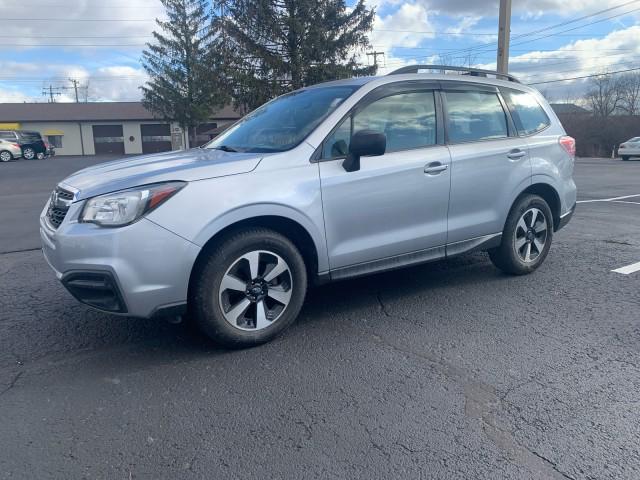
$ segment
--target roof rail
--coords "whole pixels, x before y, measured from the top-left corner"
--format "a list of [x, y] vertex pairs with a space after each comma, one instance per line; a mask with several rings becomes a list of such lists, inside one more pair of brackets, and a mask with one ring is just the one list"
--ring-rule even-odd
[[495, 71], [457, 66], [435, 65], [413, 65], [400, 68], [391, 72], [387, 75], [407, 74], [414, 73], [421, 73], [420, 70], [438, 70], [442, 72], [451, 71], [463, 72], [462, 75], [467, 75], [481, 77], [493, 76], [498, 79], [502, 79], [517, 83], [521, 83], [517, 78], [509, 74]]

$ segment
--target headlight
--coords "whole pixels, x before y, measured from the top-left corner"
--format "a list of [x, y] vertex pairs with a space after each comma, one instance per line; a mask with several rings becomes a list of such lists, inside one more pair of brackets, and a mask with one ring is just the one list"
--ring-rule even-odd
[[163, 203], [185, 186], [187, 182], [168, 182], [166, 183], [149, 185], [120, 191], [99, 196], [87, 200], [79, 219], [82, 223], [94, 223], [101, 226], [110, 227], [117, 227], [131, 224]]

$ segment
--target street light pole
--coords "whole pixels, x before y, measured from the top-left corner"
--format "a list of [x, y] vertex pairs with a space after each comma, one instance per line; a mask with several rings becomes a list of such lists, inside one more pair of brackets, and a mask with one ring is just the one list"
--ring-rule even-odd
[[510, 29], [511, 17], [511, 8], [512, 0], [500, 0], [499, 21], [497, 60], [497, 72], [508, 74], [509, 51]]

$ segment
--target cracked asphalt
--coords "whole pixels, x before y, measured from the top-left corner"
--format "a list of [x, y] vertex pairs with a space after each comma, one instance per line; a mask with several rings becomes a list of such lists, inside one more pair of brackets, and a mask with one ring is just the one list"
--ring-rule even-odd
[[[115, 317], [80, 306], [58, 283], [38, 250], [37, 215], [55, 183], [73, 170], [102, 158], [59, 158], [38, 162], [17, 162], [0, 166], [0, 289], [0, 479], [193, 479], [197, 478], [352, 479], [640, 479], [640, 272], [624, 276], [610, 270], [640, 261], [640, 196], [627, 199], [634, 203], [594, 202], [580, 204], [572, 222], [556, 235], [545, 266], [528, 277], [509, 277], [496, 270], [483, 253], [313, 289], [298, 322], [282, 337], [262, 347], [241, 351], [226, 351], [216, 348], [188, 325]], [[640, 162], [580, 158], [575, 167], [580, 200], [640, 194]]]

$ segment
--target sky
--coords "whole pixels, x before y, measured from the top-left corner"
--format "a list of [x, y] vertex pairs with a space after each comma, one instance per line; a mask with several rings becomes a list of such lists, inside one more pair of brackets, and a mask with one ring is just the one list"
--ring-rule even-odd
[[[158, 0], [0, 0], [0, 102], [46, 102], [50, 98], [42, 93], [52, 85], [57, 102], [75, 101], [71, 79], [78, 79], [80, 87], [88, 85], [89, 101], [133, 101], [141, 99], [139, 87], [147, 78], [140, 64], [141, 53], [156, 27], [154, 19], [163, 16], [163, 8]], [[585, 89], [585, 80], [557, 81], [568, 78], [640, 67], [640, 0], [513, 0], [511, 34], [510, 71], [524, 83], [534, 84], [554, 102], [574, 101]], [[371, 52], [384, 52], [377, 57], [381, 75], [408, 64], [462, 64], [495, 70], [499, 0], [365, 0], [368, 6], [377, 10], [374, 28], [370, 35]], [[361, 51], [362, 62], [373, 62], [373, 56]]]

